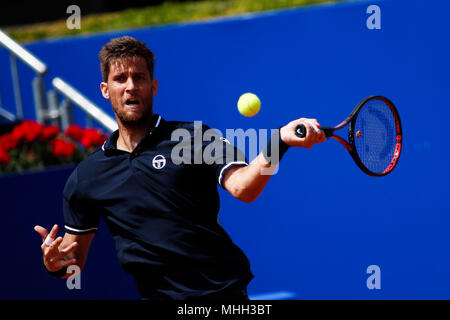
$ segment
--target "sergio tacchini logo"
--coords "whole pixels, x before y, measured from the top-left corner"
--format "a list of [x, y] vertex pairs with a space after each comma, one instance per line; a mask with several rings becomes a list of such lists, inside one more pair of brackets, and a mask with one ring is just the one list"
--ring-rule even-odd
[[166, 160], [164, 156], [162, 155], [157, 155], [153, 158], [152, 163], [153, 167], [158, 170], [161, 169], [165, 166], [166, 162]]

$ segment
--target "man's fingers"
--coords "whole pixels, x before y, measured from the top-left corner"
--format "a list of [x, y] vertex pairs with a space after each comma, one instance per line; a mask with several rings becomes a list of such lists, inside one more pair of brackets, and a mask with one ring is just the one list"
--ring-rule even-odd
[[73, 251], [78, 245], [78, 243], [76, 242], [74, 242], [68, 246], [62, 250], [61, 249], [61, 253], [65, 254], [65, 255]]
[[44, 241], [44, 243], [46, 246], [50, 246], [54, 240], [58, 231], [58, 225], [55, 224], [48, 235], [47, 236]]
[[69, 260], [60, 260], [55, 263], [52, 263], [53, 267], [52, 265], [51, 269], [49, 268], [47, 269], [50, 271], [55, 272], [60, 270], [65, 267], [76, 264], [76, 259], [71, 259]]
[[59, 251], [59, 253], [56, 257], [51, 259], [50, 262], [51, 262], [63, 259], [65, 257], [72, 252], [77, 248], [78, 244], [77, 242], [73, 242], [72, 244], [65, 248]]
[[324, 131], [320, 129], [320, 125], [316, 119], [307, 119], [303, 122], [305, 122], [307, 127], [312, 130], [314, 131], [316, 140], [317, 141], [313, 143], [323, 142], [326, 141], [326, 136]]
[[49, 236], [52, 238], [50, 239], [55, 239], [58, 231], [58, 226], [56, 223], [51, 230], [49, 234]]
[[[59, 253], [58, 248], [61, 243], [63, 240], [63, 238], [62, 237], [58, 237], [57, 239], [52, 242], [50, 246], [48, 246], [46, 252], [44, 252], [45, 257], [49, 257], [57, 255]], [[44, 245], [45, 247], [45, 244]]]
[[[325, 133], [322, 129], [317, 119], [305, 118], [300, 118], [290, 122], [287, 126], [280, 128], [280, 134], [282, 134], [283, 128], [285, 133], [284, 136], [283, 141], [289, 145], [294, 146], [306, 148], [311, 148], [314, 144], [326, 141], [326, 137]], [[306, 132], [306, 137], [300, 138], [296, 135], [295, 131], [298, 125], [304, 125]], [[288, 133], [285, 132], [289, 129]]]
[[304, 121], [311, 126], [314, 130], [316, 133], [320, 133], [321, 130], [319, 128], [320, 125], [318, 124], [317, 120], [313, 119], [309, 120]]
[[47, 238], [48, 232], [45, 228], [41, 227], [43, 226], [36, 225], [34, 228], [35, 231], [42, 237], [42, 241], [45, 241], [46, 236]]
[[306, 137], [303, 138], [303, 142], [301, 146], [305, 148], [311, 148], [314, 144], [326, 141], [326, 137], [324, 131], [320, 129], [320, 125], [316, 119], [315, 119], [302, 118], [298, 120], [305, 126], [307, 133]]
[[75, 265], [77, 261], [75, 260], [77, 259], [72, 259], [70, 260], [60, 260], [57, 265], [58, 265], [58, 269], [63, 269], [61, 268], [67, 267], [71, 265]]

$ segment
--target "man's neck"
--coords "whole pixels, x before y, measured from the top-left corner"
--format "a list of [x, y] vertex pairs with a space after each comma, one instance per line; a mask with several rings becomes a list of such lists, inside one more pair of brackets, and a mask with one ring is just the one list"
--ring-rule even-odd
[[116, 147], [117, 149], [126, 151], [131, 153], [136, 147], [139, 143], [149, 132], [154, 122], [155, 115], [152, 115], [149, 121], [145, 125], [137, 127], [127, 127], [119, 124], [119, 136], [116, 143]]

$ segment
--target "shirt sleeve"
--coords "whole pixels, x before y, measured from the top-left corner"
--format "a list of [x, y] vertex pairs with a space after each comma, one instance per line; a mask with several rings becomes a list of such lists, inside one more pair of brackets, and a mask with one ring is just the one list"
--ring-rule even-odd
[[78, 166], [72, 173], [66, 183], [63, 193], [63, 210], [65, 225], [65, 232], [72, 234], [86, 234], [95, 232], [98, 230], [99, 222], [99, 216], [95, 212], [92, 205], [89, 205], [89, 202], [83, 194], [78, 180]]
[[236, 147], [221, 135], [218, 131], [205, 126], [206, 130], [204, 134], [205, 139], [203, 153], [205, 162], [213, 167], [216, 177], [217, 182], [223, 189], [222, 180], [223, 182], [223, 177], [226, 171], [234, 166], [247, 166], [248, 162], [243, 152]]

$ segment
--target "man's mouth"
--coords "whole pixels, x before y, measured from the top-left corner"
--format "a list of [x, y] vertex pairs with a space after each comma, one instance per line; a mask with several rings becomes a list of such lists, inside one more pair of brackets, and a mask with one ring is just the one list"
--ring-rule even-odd
[[128, 106], [136, 106], [140, 105], [140, 104], [139, 100], [131, 99], [127, 99], [129, 100], [126, 100], [125, 104]]

